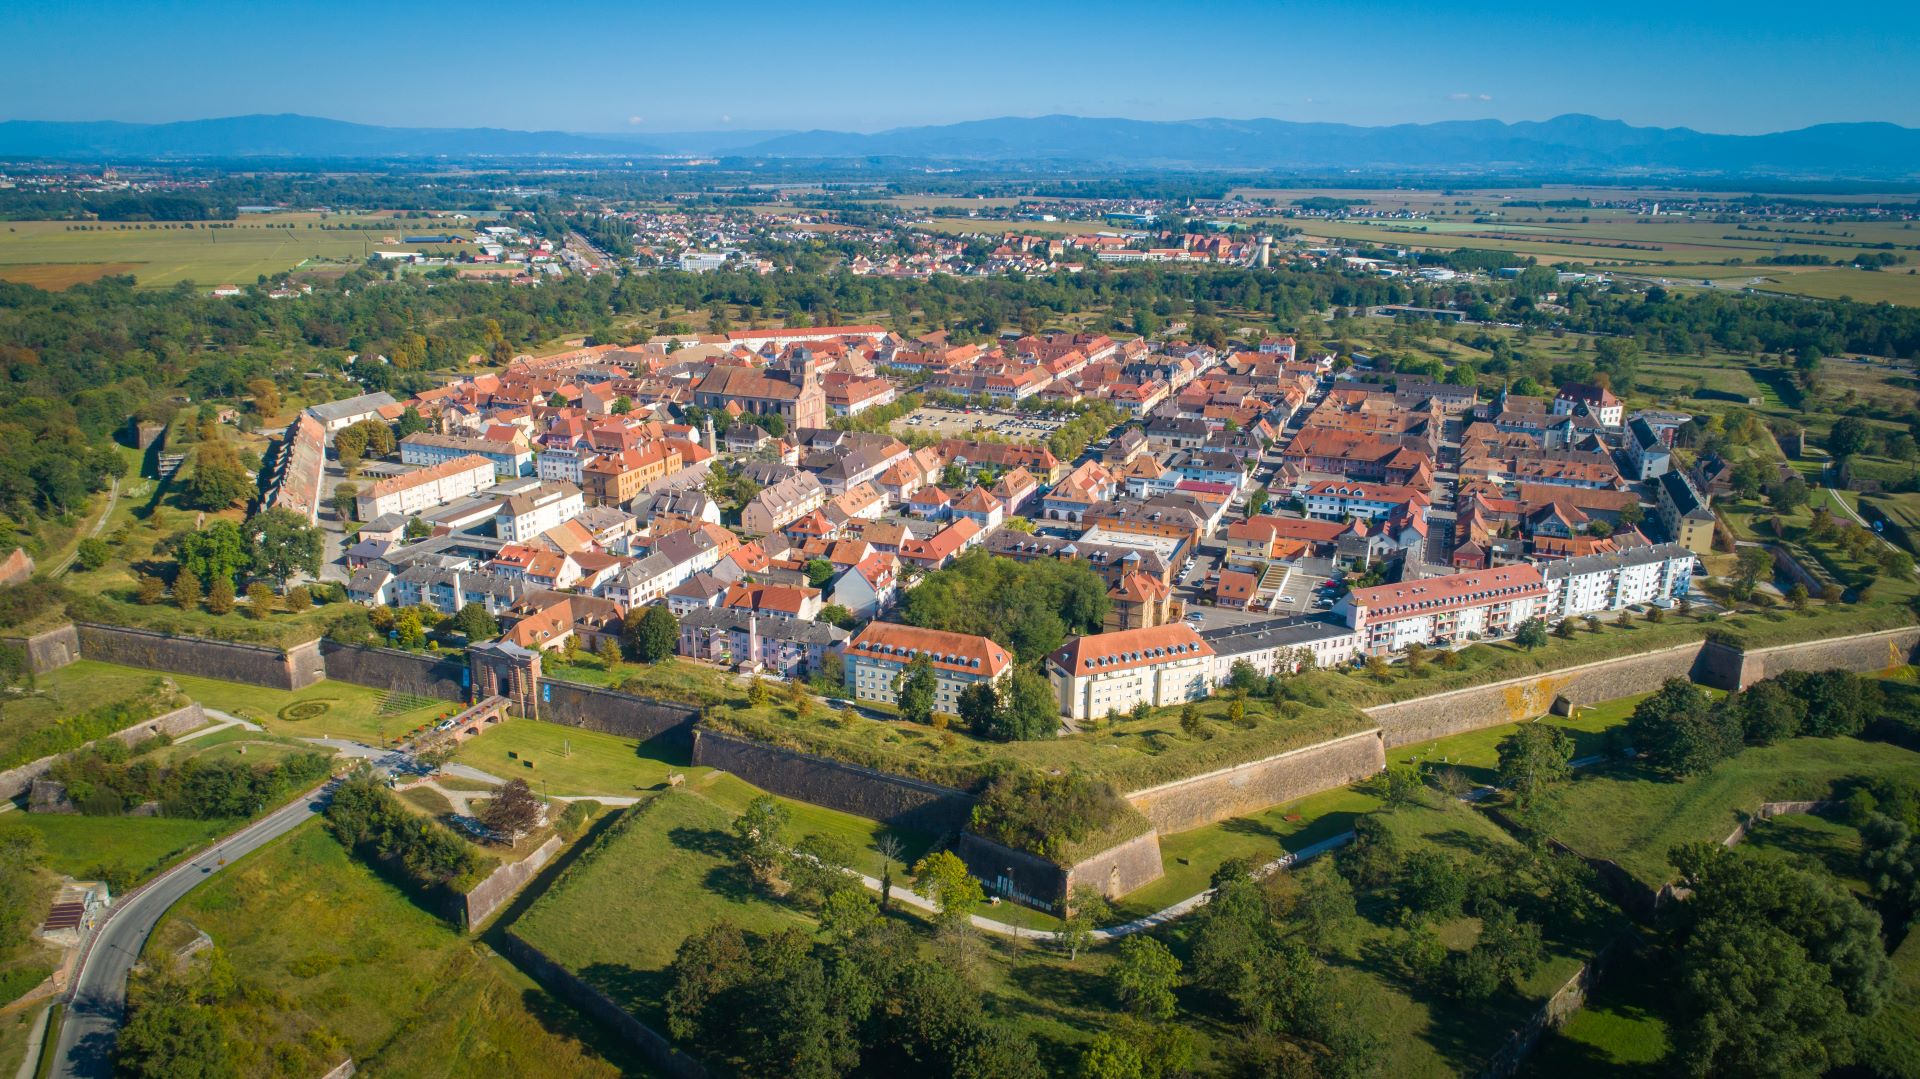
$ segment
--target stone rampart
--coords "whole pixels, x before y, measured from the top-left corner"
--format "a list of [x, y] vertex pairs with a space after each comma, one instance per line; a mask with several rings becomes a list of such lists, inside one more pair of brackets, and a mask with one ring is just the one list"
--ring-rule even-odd
[[1380, 730], [1368, 730], [1246, 763], [1128, 793], [1125, 797], [1151, 821], [1160, 833], [1167, 834], [1193, 829], [1351, 783], [1385, 768], [1385, 752]]
[[1083, 886], [1089, 887], [1112, 899], [1116, 899], [1161, 877], [1164, 871], [1158, 831], [1150, 830], [1078, 862], [1067, 870], [1065, 883], [1066, 895], [1070, 897], [1074, 889]]
[[674, 1048], [669, 1042], [598, 989], [583, 980], [513, 933], [509, 931], [499, 935], [498, 950], [543, 987], [569, 1003], [612, 1032], [637, 1052], [651, 1065], [672, 1079], [705, 1079], [708, 1071], [698, 1061]]
[[688, 705], [639, 697], [612, 690], [552, 679], [542, 679], [539, 709], [542, 720], [659, 744], [685, 752], [692, 750], [693, 726], [698, 717], [698, 710]]
[[1068, 892], [1068, 869], [1048, 859], [1017, 850], [993, 840], [968, 832], [962, 832], [954, 851], [966, 864], [970, 872], [984, 883], [989, 892], [1041, 910], [1057, 911]]
[[[206, 720], [202, 707], [197, 701], [183, 707], [134, 724], [106, 736], [133, 746], [161, 734], [176, 736], [203, 726]], [[28, 790], [35, 779], [45, 775], [63, 754], [53, 754], [0, 773], [0, 801], [12, 800]], [[95, 745], [98, 739], [84, 744]]]
[[77, 631], [71, 623], [25, 638], [0, 638], [0, 643], [21, 649], [27, 670], [36, 675], [45, 674], [63, 667], [80, 658], [80, 646]]
[[546, 866], [564, 845], [558, 835], [550, 837], [533, 851], [519, 861], [501, 866], [463, 896], [465, 925], [470, 932], [482, 925], [491, 915], [510, 900]]
[[384, 648], [341, 644], [323, 640], [319, 646], [327, 678], [416, 696], [464, 702], [468, 696], [465, 680], [467, 665], [461, 657], [414, 653]]
[[1367, 708], [1364, 713], [1381, 727], [1387, 749], [1532, 718], [1548, 713], [1557, 697], [1566, 697], [1573, 705], [1586, 705], [1654, 690], [1667, 678], [1693, 678], [1704, 645], [1699, 641], [1660, 650], [1623, 657]]
[[145, 630], [83, 622], [76, 625], [82, 657], [117, 664], [184, 673], [294, 691], [314, 684], [326, 677], [318, 641], [305, 642], [288, 650], [188, 636], [176, 636]]
[[901, 827], [938, 835], [959, 831], [970, 819], [974, 799], [963, 791], [743, 739], [697, 726], [693, 732], [693, 763], [724, 770], [770, 792]]
[[1913, 663], [1920, 644], [1920, 627], [1905, 627], [1893, 630], [1751, 650], [1741, 654], [1738, 672], [1738, 687], [1744, 688], [1786, 670], [1824, 670], [1837, 668], [1860, 673], [1879, 672]]

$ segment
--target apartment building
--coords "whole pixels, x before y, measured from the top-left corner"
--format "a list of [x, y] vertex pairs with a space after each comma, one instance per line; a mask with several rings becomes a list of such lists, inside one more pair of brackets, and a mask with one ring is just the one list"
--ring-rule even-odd
[[1079, 722], [1127, 711], [1142, 703], [1156, 708], [1204, 698], [1211, 692], [1214, 651], [1189, 625], [1179, 623], [1074, 638], [1046, 659], [1046, 672], [1054, 687], [1061, 714]]
[[1611, 552], [1555, 560], [1539, 568], [1546, 589], [1540, 615], [1552, 621], [1649, 603], [1665, 606], [1688, 592], [1697, 556], [1680, 543], [1666, 543]]
[[1659, 516], [1671, 540], [1698, 554], [1708, 554], [1711, 549], [1715, 521], [1708, 498], [1701, 493], [1683, 470], [1671, 470], [1658, 476], [1656, 486]]
[[1501, 637], [1511, 634], [1521, 622], [1544, 613], [1548, 591], [1538, 568], [1522, 563], [1352, 590], [1334, 608], [1360, 636], [1361, 652], [1380, 655], [1404, 649], [1408, 644], [1439, 645], [1483, 637]]
[[882, 622], [869, 623], [843, 650], [846, 689], [857, 700], [878, 701], [893, 705], [899, 703], [897, 681], [916, 656], [928, 656], [936, 681], [934, 711], [957, 715], [958, 697], [967, 687], [982, 682], [999, 682], [1013, 671], [1013, 658], [1005, 649], [986, 637], [933, 630]]
[[534, 474], [534, 454], [530, 449], [512, 442], [462, 436], [433, 434], [421, 432], [410, 435], [400, 441], [401, 463], [419, 466], [430, 466], [471, 454], [476, 454], [490, 460], [499, 478], [508, 479]]
[[494, 464], [485, 457], [467, 454], [407, 473], [378, 480], [356, 496], [356, 513], [361, 520], [369, 522], [390, 512], [412, 517], [425, 510], [471, 496], [493, 485], [496, 476]]
[[511, 496], [506, 500], [496, 520], [497, 534], [509, 543], [528, 543], [535, 537], [580, 515], [586, 509], [582, 491], [569, 482], [554, 481]]

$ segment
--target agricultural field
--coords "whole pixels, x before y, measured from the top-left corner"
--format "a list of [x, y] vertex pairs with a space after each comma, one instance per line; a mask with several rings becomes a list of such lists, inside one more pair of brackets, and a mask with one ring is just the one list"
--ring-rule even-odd
[[243, 1075], [318, 1076], [348, 1055], [367, 1074], [440, 1076], [461, 1074], [611, 1076], [632, 1072], [635, 1066], [592, 1026], [486, 948], [412, 903], [405, 893], [352, 856], [314, 821], [236, 864], [188, 895], [164, 919], [147, 945], [149, 961], [206, 934], [231, 962], [237, 990], [213, 1006], [236, 1035], [228, 1040]]
[[462, 249], [462, 244], [409, 245], [400, 241], [408, 234], [469, 235], [431, 221], [408, 221], [371, 215], [286, 213], [242, 216], [234, 222], [140, 223], [41, 221], [6, 222], [0, 234], [0, 278], [55, 289], [113, 274], [132, 274], [140, 286], [151, 288], [189, 282], [205, 288], [220, 284], [252, 284], [258, 277], [306, 267], [351, 268], [378, 250], [409, 250], [451, 255]]

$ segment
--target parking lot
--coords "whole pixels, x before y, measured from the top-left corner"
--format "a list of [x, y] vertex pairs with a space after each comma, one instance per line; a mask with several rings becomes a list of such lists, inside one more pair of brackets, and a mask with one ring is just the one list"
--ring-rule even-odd
[[924, 406], [897, 421], [894, 426], [897, 431], [922, 431], [941, 437], [970, 437], [989, 432], [1013, 440], [1043, 441], [1065, 421], [1042, 419], [1043, 414], [1029, 414], [997, 409], [952, 409]]

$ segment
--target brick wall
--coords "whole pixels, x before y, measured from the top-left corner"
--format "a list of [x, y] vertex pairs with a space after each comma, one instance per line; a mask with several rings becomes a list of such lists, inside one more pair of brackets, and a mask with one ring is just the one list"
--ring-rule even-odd
[[959, 831], [970, 818], [974, 800], [966, 792], [751, 741], [697, 727], [693, 733], [693, 763], [728, 771], [767, 791], [897, 826], [937, 835]]
[[1180, 832], [1260, 810], [1322, 791], [1343, 786], [1384, 769], [1385, 755], [1380, 731], [1369, 730], [1247, 763], [1129, 793], [1126, 798], [1152, 821], [1161, 834]]

